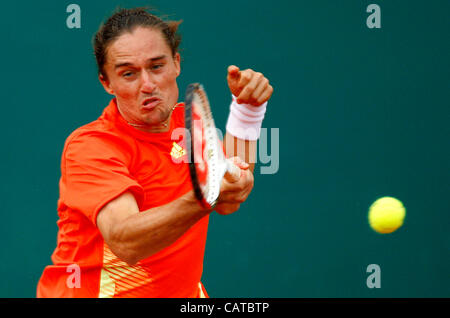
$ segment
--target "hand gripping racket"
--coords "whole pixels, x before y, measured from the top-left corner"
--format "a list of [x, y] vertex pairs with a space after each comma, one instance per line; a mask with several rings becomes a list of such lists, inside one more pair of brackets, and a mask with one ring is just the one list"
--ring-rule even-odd
[[240, 168], [226, 158], [221, 143], [219, 139], [207, 96], [202, 84], [195, 83], [188, 86], [185, 97], [185, 125], [187, 130], [186, 143], [186, 147], [192, 184], [196, 198], [205, 209], [213, 209], [219, 196], [222, 178], [224, 177], [231, 182], [236, 182], [240, 177]]

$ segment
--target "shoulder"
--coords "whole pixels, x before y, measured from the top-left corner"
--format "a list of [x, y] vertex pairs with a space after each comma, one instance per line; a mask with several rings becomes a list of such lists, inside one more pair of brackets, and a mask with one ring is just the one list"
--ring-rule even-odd
[[109, 157], [114, 156], [123, 157], [132, 152], [133, 144], [133, 140], [122, 134], [116, 129], [110, 125], [105, 125], [100, 119], [80, 127], [71, 133], [67, 138], [64, 147], [63, 154], [63, 158], [69, 157], [84, 157], [94, 155], [94, 156]]

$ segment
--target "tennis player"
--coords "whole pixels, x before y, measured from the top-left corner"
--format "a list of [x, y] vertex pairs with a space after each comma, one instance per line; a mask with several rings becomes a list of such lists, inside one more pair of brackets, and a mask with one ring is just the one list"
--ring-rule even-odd
[[[99, 79], [106, 91], [114, 97], [98, 119], [77, 129], [67, 139], [62, 153], [57, 246], [52, 255], [52, 264], [45, 268], [36, 289], [39, 297], [208, 297], [201, 281], [205, 245], [210, 211], [203, 209], [194, 197], [187, 164], [172, 159], [185, 155], [183, 137], [174, 140], [172, 134], [173, 129], [184, 127], [183, 104], [178, 102], [177, 78], [181, 71], [178, 47], [181, 39], [177, 31], [179, 23], [164, 21], [141, 8], [117, 10], [99, 29], [94, 39], [94, 49], [99, 71]], [[232, 66], [228, 67], [228, 84], [233, 97], [228, 118], [225, 148], [227, 155], [232, 154], [235, 162], [242, 170], [240, 179], [233, 183], [223, 180], [216, 211], [222, 214], [234, 213], [247, 198], [253, 187], [252, 165], [246, 164], [254, 155], [249, 147], [235, 151], [237, 142], [243, 142], [248, 146], [257, 141], [267, 102], [273, 90], [267, 79], [260, 73]]]

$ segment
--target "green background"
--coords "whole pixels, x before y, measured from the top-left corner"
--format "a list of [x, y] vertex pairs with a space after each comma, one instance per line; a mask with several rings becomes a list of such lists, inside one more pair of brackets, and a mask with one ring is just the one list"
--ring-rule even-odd
[[[256, 167], [254, 191], [238, 213], [228, 216], [212, 215], [206, 251], [203, 282], [212, 297], [450, 297], [449, 113], [450, 85], [450, 1], [364, 1], [358, 0], [280, 1], [98, 1], [77, 0], [70, 1], [25, 1], [3, 3], [0, 36], [2, 122], [0, 126], [2, 156], [1, 223], [0, 297], [35, 297], [36, 284], [56, 245], [58, 184], [60, 173], [60, 158], [65, 139], [74, 129], [97, 118], [110, 99], [98, 82], [90, 40], [101, 22], [119, 5], [125, 7], [151, 5], [171, 18], [184, 20], [181, 26], [183, 63], [179, 84], [182, 93], [189, 82], [203, 82], [212, 102], [217, 125], [224, 128], [230, 97], [226, 82], [226, 67], [231, 64], [264, 72], [275, 88], [263, 125], [267, 128], [279, 128], [279, 172], [263, 176]], [[405, 204], [407, 211], [404, 226], [393, 234], [379, 235], [368, 227], [367, 209], [380, 196], [394, 196]], [[66, 8], [71, 2], [81, 6], [81, 29], [68, 29]], [[377, 3], [381, 9], [381, 30], [366, 27], [367, 5]], [[381, 269], [381, 289], [369, 289], [366, 285], [368, 264], [378, 264]]]

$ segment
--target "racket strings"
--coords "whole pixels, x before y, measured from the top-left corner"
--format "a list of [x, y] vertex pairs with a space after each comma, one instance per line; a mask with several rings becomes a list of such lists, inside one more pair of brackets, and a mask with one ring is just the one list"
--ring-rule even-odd
[[208, 98], [201, 84], [198, 83], [189, 85], [186, 95], [186, 107], [185, 112], [187, 121], [186, 122], [187, 127], [191, 133], [190, 137], [191, 141], [189, 145], [190, 149], [188, 150], [193, 161], [190, 165], [191, 176], [197, 198], [207, 206], [212, 207], [216, 204], [220, 193], [220, 186], [226, 167], [224, 160], [223, 150], [220, 146], [219, 136], [215, 125]]

